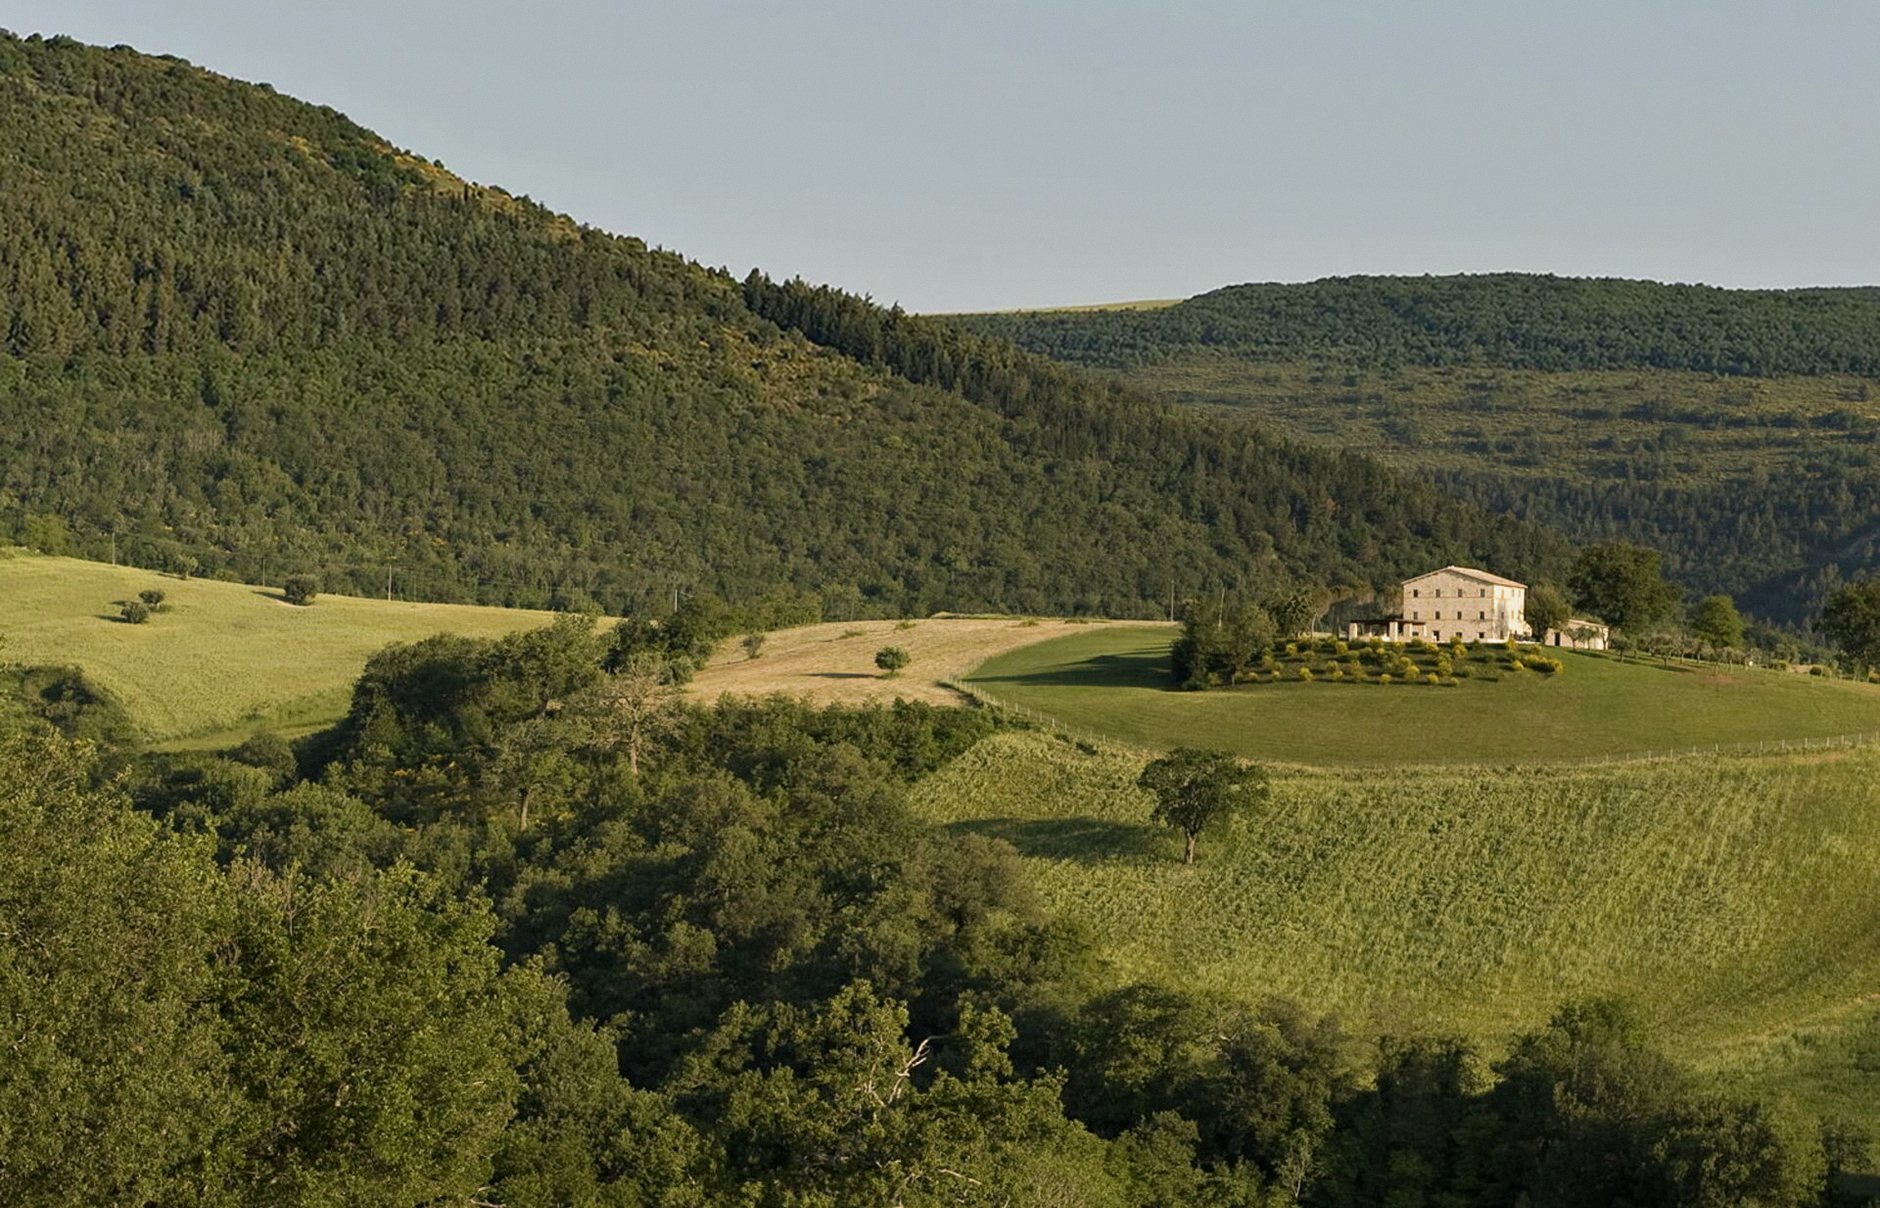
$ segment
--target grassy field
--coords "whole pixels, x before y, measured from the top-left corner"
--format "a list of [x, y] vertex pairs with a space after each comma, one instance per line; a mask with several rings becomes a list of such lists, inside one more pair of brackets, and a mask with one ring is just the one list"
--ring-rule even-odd
[[[265, 724], [291, 734], [329, 724], [345, 711], [353, 682], [371, 654], [386, 645], [446, 631], [488, 637], [547, 622], [551, 614], [494, 608], [393, 602], [324, 595], [306, 609], [286, 604], [273, 589], [200, 579], [186, 581], [151, 571], [0, 550], [0, 658], [13, 663], [76, 665], [119, 700], [148, 739], [173, 745], [217, 745]], [[153, 586], [168, 594], [163, 609], [141, 626], [118, 621], [118, 604]]]
[[1472, 678], [1452, 687], [1318, 683], [1268, 683], [1200, 693], [1175, 691], [1168, 686], [1167, 653], [1174, 627], [1136, 625], [1065, 636], [992, 657], [964, 681], [992, 699], [1046, 716], [1073, 729], [1141, 749], [1210, 745], [1254, 758], [1320, 766], [1540, 762], [1702, 746], [1880, 732], [1880, 687], [1763, 670], [1732, 670], [1620, 663], [1608, 658], [1562, 651], [1564, 671], [1552, 677], [1516, 672], [1494, 683]]
[[[807, 697], [819, 703], [858, 704], [893, 701], [896, 697], [949, 705], [962, 703], [961, 693], [946, 685], [994, 655], [1069, 632], [1098, 632], [1130, 623], [1003, 617], [938, 617], [914, 621], [878, 621], [823, 623], [769, 633], [759, 659], [748, 659], [738, 639], [729, 640], [689, 687], [693, 699], [709, 701], [723, 694], [758, 696], [776, 693]], [[885, 677], [874, 663], [874, 654], [885, 646], [900, 646], [913, 660], [897, 677]]]
[[1810, 1105], [1880, 1114], [1880, 1061], [1880, 1032], [1873, 1023], [1880, 985], [1880, 752], [1705, 758], [1595, 769], [1295, 771], [1276, 774], [1271, 807], [1201, 841], [1199, 865], [1183, 868], [1175, 834], [1149, 824], [1149, 799], [1133, 785], [1142, 757], [1028, 732], [990, 738], [916, 788], [918, 807], [935, 822], [1012, 841], [1051, 907], [1084, 921], [1099, 938], [1114, 980], [1148, 979], [1246, 996], [1285, 995], [1341, 1015], [1359, 1032], [1448, 1031], [1488, 1043], [1542, 1020], [1567, 996], [1612, 992], [1637, 1000], [1673, 1051], [1720, 1075], [1756, 1087], [1783, 1087]]

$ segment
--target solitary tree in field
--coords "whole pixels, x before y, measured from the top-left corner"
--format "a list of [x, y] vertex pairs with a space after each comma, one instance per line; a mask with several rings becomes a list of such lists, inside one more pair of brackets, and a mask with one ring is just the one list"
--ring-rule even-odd
[[911, 662], [911, 657], [905, 649], [897, 646], [890, 646], [877, 651], [875, 655], [875, 665], [889, 677], [895, 676]]
[[283, 596], [288, 603], [301, 606], [310, 606], [318, 596], [319, 584], [313, 575], [292, 575], [283, 582]]
[[123, 621], [133, 624], [142, 624], [148, 621], [152, 611], [148, 605], [139, 600], [133, 600], [123, 603], [120, 615]]
[[1144, 766], [1137, 785], [1154, 794], [1157, 800], [1151, 819], [1179, 830], [1185, 835], [1184, 865], [1194, 864], [1197, 837], [1206, 827], [1225, 820], [1235, 811], [1266, 800], [1270, 792], [1263, 768], [1242, 764], [1224, 752], [1181, 748]]
[[158, 607], [165, 601], [166, 593], [160, 588], [148, 588], [142, 590], [138, 593], [140, 601], [153, 609]]
[[1728, 595], [1711, 595], [1703, 598], [1693, 607], [1691, 621], [1692, 632], [1711, 646], [1723, 649], [1734, 648], [1741, 645], [1743, 638], [1743, 621], [1733, 601]]
[[748, 659], [755, 659], [759, 657], [765, 644], [766, 635], [760, 632], [752, 632], [743, 638], [742, 645]]
[[1844, 650], [1854, 662], [1870, 667], [1880, 665], [1880, 579], [1870, 579], [1845, 585], [1836, 590], [1826, 601], [1817, 620], [1817, 627]]

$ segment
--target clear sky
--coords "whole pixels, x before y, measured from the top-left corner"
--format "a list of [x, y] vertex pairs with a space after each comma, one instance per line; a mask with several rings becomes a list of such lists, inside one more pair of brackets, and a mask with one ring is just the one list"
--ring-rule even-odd
[[635, 234], [710, 264], [809, 277], [923, 310], [996, 308], [1184, 296], [1227, 283], [1347, 274], [1525, 270], [1761, 286], [1880, 283], [1880, 3], [1619, 0], [1118, 2], [602, 0], [0, 0], [0, 26], [170, 54], [337, 108], [398, 144], [612, 231]]

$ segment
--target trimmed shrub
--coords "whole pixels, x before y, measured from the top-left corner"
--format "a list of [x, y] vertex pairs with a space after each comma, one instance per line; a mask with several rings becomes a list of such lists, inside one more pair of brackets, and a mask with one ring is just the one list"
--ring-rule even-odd
[[905, 649], [897, 646], [890, 646], [877, 651], [874, 659], [875, 665], [889, 677], [894, 677], [911, 662], [911, 657]]

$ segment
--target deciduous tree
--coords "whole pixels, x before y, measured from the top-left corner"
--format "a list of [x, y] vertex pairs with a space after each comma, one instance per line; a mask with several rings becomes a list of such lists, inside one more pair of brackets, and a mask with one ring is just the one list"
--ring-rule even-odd
[[1138, 780], [1138, 786], [1156, 795], [1152, 819], [1181, 831], [1184, 837], [1184, 864], [1194, 864], [1197, 837], [1208, 827], [1224, 821], [1235, 811], [1265, 800], [1269, 792], [1265, 771], [1257, 766], [1244, 765], [1225, 752], [1180, 748], [1146, 765]]

